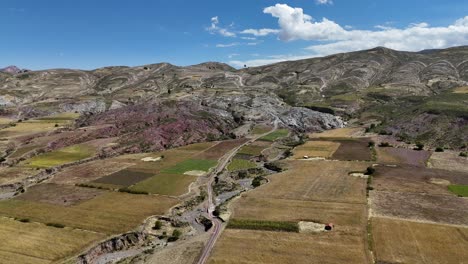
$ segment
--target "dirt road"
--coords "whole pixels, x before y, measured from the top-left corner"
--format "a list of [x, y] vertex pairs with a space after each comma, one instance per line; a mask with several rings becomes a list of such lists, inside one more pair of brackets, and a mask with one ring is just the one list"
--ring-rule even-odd
[[204, 264], [207, 260], [215, 244], [221, 233], [222, 229], [222, 222], [218, 218], [213, 215], [215, 208], [212, 186], [214, 179], [218, 173], [222, 172], [232, 159], [243, 146], [250, 144], [260, 138], [273, 132], [277, 130], [278, 124], [278, 120], [276, 120], [274, 124], [274, 128], [270, 131], [266, 133], [256, 136], [243, 144], [232, 150], [223, 157], [218, 164], [218, 166], [213, 171], [210, 176], [210, 180], [207, 185], [208, 202], [207, 207], [208, 218], [213, 222], [212, 234], [209, 239], [204, 248], [200, 258], [197, 264]]

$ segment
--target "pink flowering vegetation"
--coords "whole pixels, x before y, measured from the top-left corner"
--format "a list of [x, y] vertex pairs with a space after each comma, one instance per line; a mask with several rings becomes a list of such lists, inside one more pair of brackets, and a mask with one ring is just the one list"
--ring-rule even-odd
[[130, 152], [134, 153], [139, 152], [156, 151], [169, 148], [176, 147], [198, 142], [217, 140], [228, 138], [231, 130], [238, 125], [228, 112], [220, 113], [219, 110], [201, 106], [194, 103], [182, 102], [168, 102], [159, 104], [153, 103], [127, 106], [119, 109], [112, 110], [99, 114], [91, 114], [85, 115], [77, 121], [77, 126], [97, 126], [108, 125], [89, 133], [88, 140], [93, 138], [114, 137], [119, 137], [118, 141], [119, 145], [115, 147], [124, 152]]

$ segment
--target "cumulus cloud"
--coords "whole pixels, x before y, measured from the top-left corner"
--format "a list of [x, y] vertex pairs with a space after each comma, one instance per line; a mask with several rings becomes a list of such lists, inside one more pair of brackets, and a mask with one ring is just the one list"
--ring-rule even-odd
[[333, 4], [333, 1], [331, 0], [316, 0], [316, 3], [320, 5]]
[[[253, 67], [265, 65], [284, 61], [289, 61], [305, 59], [313, 57], [314, 56], [308, 55], [274, 55], [264, 58], [260, 59], [244, 60], [246, 61], [236, 60], [232, 60], [228, 63], [232, 65], [232, 66], [240, 68], [246, 65], [249, 67]], [[251, 54], [251, 56], [256, 57], [260, 56], [259, 55], [259, 54]]]
[[[236, 34], [228, 29], [219, 26], [219, 17], [217, 16], [211, 18], [211, 26], [205, 29], [208, 31], [212, 34], [219, 34], [226, 37], [236, 37]], [[234, 25], [232, 24], [229, 26], [231, 27]]]
[[308, 49], [323, 55], [339, 52], [369, 48], [380, 46], [401, 50], [414, 51], [425, 49], [442, 48], [459, 45], [466, 45], [468, 42], [468, 16], [460, 19], [456, 21], [451, 25], [444, 27], [432, 27], [427, 23], [418, 23], [412, 24], [405, 28], [400, 29], [387, 26], [376, 26], [377, 30], [366, 30], [346, 29], [335, 22], [326, 18], [319, 21], [304, 13], [302, 8], [294, 8], [284, 4], [276, 4], [275, 6], [271, 6], [264, 9], [264, 13], [269, 14], [278, 19], [279, 28], [279, 38], [284, 41], [305, 40], [320, 42], [324, 42], [326, 44], [311, 45]]

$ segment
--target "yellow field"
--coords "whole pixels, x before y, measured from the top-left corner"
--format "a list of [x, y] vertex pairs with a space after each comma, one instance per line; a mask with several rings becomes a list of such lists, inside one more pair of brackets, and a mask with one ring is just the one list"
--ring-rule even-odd
[[104, 238], [105, 236], [102, 234], [79, 230], [74, 230], [67, 228], [56, 228], [37, 223], [23, 223], [10, 219], [0, 218], [0, 251], [0, 263], [23, 263], [36, 264], [48, 263], [59, 260], [71, 255], [76, 254], [92, 243]]
[[209, 263], [351, 263], [369, 263], [368, 258], [366, 236], [367, 211], [366, 198], [366, 180], [348, 175], [352, 171], [363, 171], [366, 167], [366, 163], [350, 162], [318, 161], [288, 161], [289, 170], [268, 177], [269, 183], [243, 195], [232, 204], [233, 213], [230, 219], [240, 219], [270, 221], [283, 221], [292, 222], [307, 221], [325, 224], [334, 222], [335, 228], [332, 232], [310, 233], [273, 232], [269, 231], [226, 229], [217, 243], [214, 250]]
[[34, 169], [25, 167], [0, 167], [0, 184], [14, 183], [33, 175], [37, 173], [38, 172]]
[[161, 196], [135, 195], [123, 193], [109, 192], [91, 200], [72, 206], [66, 207], [44, 203], [16, 200], [8, 200], [0, 201], [0, 215], [8, 217], [27, 218], [37, 222], [46, 223], [59, 223], [69, 227], [79, 228], [87, 230], [109, 234], [121, 233], [131, 230], [140, 224], [148, 215], [158, 215], [166, 213], [171, 207], [178, 203], [177, 199]]
[[329, 130], [319, 133], [313, 133], [309, 134], [310, 139], [311, 138], [332, 138], [353, 137], [358, 137], [363, 135], [364, 129], [362, 128], [354, 128], [348, 127], [350, 128], [342, 128]]
[[340, 145], [340, 143], [328, 141], [307, 141], [306, 143], [295, 148], [293, 152], [294, 154], [293, 158], [296, 159], [301, 159], [305, 156], [312, 157], [317, 157], [330, 158], [338, 148]]
[[372, 218], [372, 231], [375, 257], [377, 261], [388, 263], [409, 263], [413, 264], [426, 263], [467, 263], [468, 255], [468, 228], [462, 228], [450, 226], [420, 223], [380, 218]]
[[364, 241], [360, 237], [350, 235], [333, 233], [307, 234], [262, 231], [225, 229], [223, 233], [222, 237], [219, 239], [208, 263], [213, 264], [261, 263], [276, 264], [296, 264], [300, 263], [317, 264], [334, 264], [338, 263], [357, 264], [363, 264], [368, 263], [365, 252]]
[[0, 117], [0, 125], [12, 123], [10, 122], [14, 122], [14, 120], [8, 118]]
[[282, 199], [303, 200], [329, 201], [338, 202], [351, 202], [366, 203], [366, 179], [349, 176], [348, 172], [363, 171], [367, 168], [368, 164], [363, 162], [322, 161], [288, 161], [290, 169], [282, 173], [276, 174], [269, 177], [270, 183], [249, 194], [251, 197], [265, 197]]
[[459, 87], [455, 89], [454, 89], [453, 93], [464, 94], [468, 93], [468, 86], [463, 86], [465, 87]]
[[459, 171], [468, 173], [468, 159], [463, 157], [461, 157], [455, 152], [434, 152], [431, 156], [428, 163], [430, 168], [434, 168], [452, 171]]
[[50, 131], [56, 129], [55, 124], [55, 123], [42, 122], [34, 121], [28, 121], [30, 122], [25, 122], [17, 123], [16, 126], [11, 126], [0, 130], [0, 137], [11, 138], [13, 138], [30, 134], [31, 134]]
[[366, 221], [365, 208], [366, 204], [353, 204], [328, 202], [306, 201], [282, 199], [264, 198], [251, 197], [248, 195], [243, 195], [242, 198], [235, 202], [234, 209], [233, 218], [258, 220], [285, 221], [297, 222], [302, 221], [310, 221], [322, 223], [334, 223], [337, 227], [337, 232], [359, 233], [362, 228], [362, 223]]

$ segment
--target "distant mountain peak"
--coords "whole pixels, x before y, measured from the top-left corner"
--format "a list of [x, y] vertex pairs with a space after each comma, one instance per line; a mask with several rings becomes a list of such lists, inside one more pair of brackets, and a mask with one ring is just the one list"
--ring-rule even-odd
[[4, 68], [2, 68], [1, 67], [0, 72], [3, 72], [12, 74], [16, 74], [24, 72], [27, 72], [28, 70], [18, 68], [17, 66], [11, 65]]

